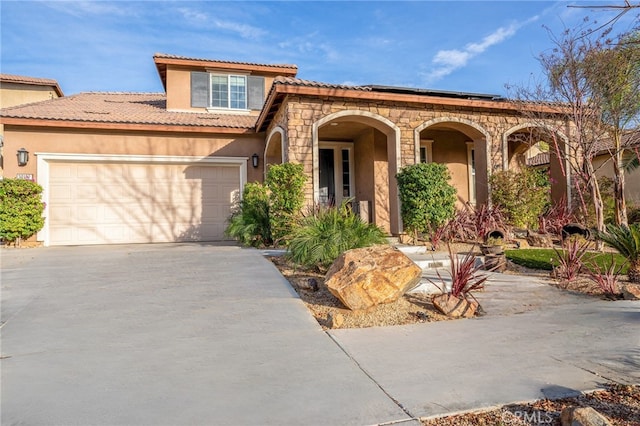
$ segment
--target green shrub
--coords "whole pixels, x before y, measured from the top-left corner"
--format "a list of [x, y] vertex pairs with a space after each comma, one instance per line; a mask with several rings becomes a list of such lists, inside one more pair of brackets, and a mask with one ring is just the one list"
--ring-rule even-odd
[[540, 217], [549, 205], [550, 201], [550, 185], [546, 175], [533, 169], [526, 167], [518, 171], [509, 170], [496, 172], [490, 177], [491, 191], [491, 197], [493, 204], [501, 210], [506, 217], [508, 223], [518, 228], [536, 228]]
[[288, 256], [294, 263], [306, 267], [315, 267], [322, 269], [329, 267], [343, 252], [351, 249], [386, 243], [385, 232], [376, 225], [363, 222], [360, 217], [354, 214], [348, 207], [348, 203], [344, 203], [338, 208], [319, 208], [314, 214], [303, 219], [301, 226], [294, 231], [288, 246]]
[[42, 216], [44, 209], [44, 204], [41, 199], [42, 188], [39, 184], [27, 180], [15, 179], [4, 179], [0, 181], [0, 237], [3, 241], [10, 242], [19, 242], [23, 239], [29, 238], [44, 227], [44, 219]]
[[266, 184], [269, 190], [269, 214], [271, 231], [274, 243], [284, 242], [286, 243], [293, 229], [298, 225], [301, 215], [301, 210], [304, 204], [304, 187], [307, 177], [304, 173], [303, 164], [287, 163], [273, 165], [268, 169], [266, 180]]
[[450, 175], [446, 165], [437, 163], [420, 163], [404, 167], [396, 176], [398, 182], [399, 196], [401, 203], [401, 214], [405, 230], [416, 234], [420, 233], [431, 234], [455, 215], [456, 189], [448, 183]]
[[238, 208], [232, 215], [225, 233], [229, 236], [238, 240], [244, 245], [248, 245], [256, 247], [269, 245], [272, 241], [270, 228], [268, 198], [266, 187], [258, 182], [246, 184], [243, 191], [243, 197]]

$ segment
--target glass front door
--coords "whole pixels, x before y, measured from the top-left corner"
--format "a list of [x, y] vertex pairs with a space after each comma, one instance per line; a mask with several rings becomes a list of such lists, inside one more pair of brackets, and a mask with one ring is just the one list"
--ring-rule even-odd
[[353, 191], [352, 172], [353, 168], [352, 163], [352, 149], [350, 144], [330, 145], [321, 145], [319, 152], [319, 201], [321, 205], [330, 206], [338, 206], [346, 199], [352, 198]]

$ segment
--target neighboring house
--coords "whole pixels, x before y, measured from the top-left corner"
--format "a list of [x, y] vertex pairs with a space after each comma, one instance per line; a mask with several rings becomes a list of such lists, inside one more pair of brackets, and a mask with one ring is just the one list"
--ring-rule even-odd
[[[461, 203], [485, 203], [489, 197], [488, 176], [494, 171], [513, 167], [526, 139], [524, 135], [545, 131], [528, 122], [514, 105], [495, 95], [436, 91], [375, 85], [352, 86], [313, 82], [297, 78], [296, 65], [273, 65], [222, 61], [156, 54], [154, 60], [166, 93], [83, 93], [40, 103], [3, 109], [0, 116], [5, 126], [5, 148], [12, 153], [23, 146], [33, 154], [29, 163], [21, 167], [7, 160], [6, 175], [12, 177], [19, 173], [33, 173], [44, 188], [46, 226], [37, 236], [46, 245], [181, 241], [205, 241], [223, 239], [226, 220], [246, 181], [263, 181], [268, 165], [289, 162], [302, 163], [309, 178], [305, 191], [308, 204], [335, 204], [353, 198], [371, 220], [393, 235], [403, 232], [395, 176], [401, 167], [421, 161], [447, 163]], [[559, 163], [552, 155], [551, 172], [560, 184], [554, 186], [554, 198], [559, 199], [571, 189], [568, 180], [561, 176]], [[549, 123], [548, 128], [559, 128], [558, 123]]]
[[[4, 108], [63, 97], [63, 93], [58, 84], [55, 80], [50, 79], [21, 76], [6, 74], [0, 74], [0, 108]], [[0, 176], [3, 176], [3, 127], [0, 122]]]
[[[593, 162], [598, 178], [603, 177], [614, 178], [613, 162], [610, 149], [613, 146], [610, 140], [603, 140], [598, 150], [599, 154], [594, 158]], [[625, 195], [627, 206], [640, 206], [640, 166], [630, 171], [625, 173]], [[625, 134], [622, 140], [622, 145], [625, 149], [623, 155], [623, 163], [626, 163], [633, 159], [640, 158], [640, 131], [638, 130]]]

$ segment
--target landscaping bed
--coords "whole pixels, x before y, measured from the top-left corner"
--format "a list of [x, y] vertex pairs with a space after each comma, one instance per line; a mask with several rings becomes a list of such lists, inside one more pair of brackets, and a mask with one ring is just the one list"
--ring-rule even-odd
[[[378, 305], [364, 311], [352, 311], [346, 308], [328, 289], [324, 284], [324, 274], [311, 270], [297, 267], [283, 256], [267, 257], [291, 284], [312, 314], [324, 329], [337, 328], [357, 328], [398, 325], [446, 320], [450, 319], [436, 310], [431, 301], [431, 295], [415, 294], [407, 294], [400, 298], [396, 302]], [[313, 291], [310, 287], [309, 280], [314, 280], [318, 290]]]
[[540, 425], [559, 426], [561, 410], [570, 406], [591, 407], [607, 417], [613, 426], [635, 426], [640, 425], [640, 386], [612, 384], [603, 389], [581, 395], [576, 397], [553, 400], [545, 399], [523, 404], [512, 404], [488, 411], [469, 413], [426, 420], [422, 421], [423, 426], [491, 426], [495, 425], [516, 426], [525, 426]]

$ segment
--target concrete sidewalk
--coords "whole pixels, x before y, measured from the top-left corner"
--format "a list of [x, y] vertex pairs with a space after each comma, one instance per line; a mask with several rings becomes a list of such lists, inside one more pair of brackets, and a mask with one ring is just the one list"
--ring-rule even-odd
[[571, 305], [558, 305], [545, 309], [509, 316], [488, 316], [474, 319], [378, 328], [333, 330], [329, 333], [391, 397], [400, 402], [414, 418], [428, 417], [542, 398], [558, 398], [597, 388], [608, 382], [640, 384], [640, 302], [624, 301], [594, 301]]
[[278, 271], [255, 250], [196, 244], [44, 248], [15, 250], [2, 248], [2, 370], [1, 421], [3, 425], [23, 424], [36, 425], [229, 425], [372, 424], [405, 420], [409, 417], [325, 334]]

